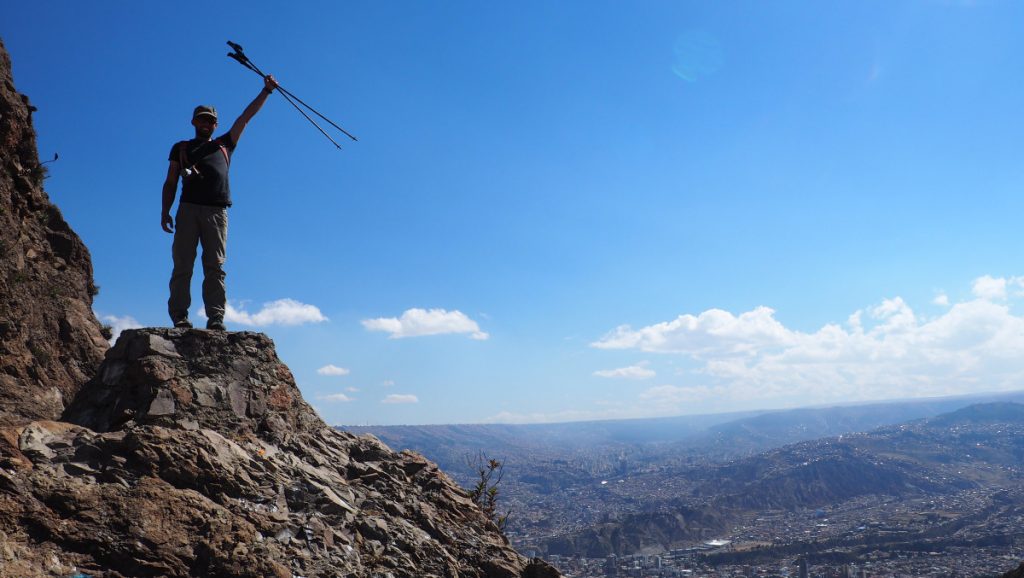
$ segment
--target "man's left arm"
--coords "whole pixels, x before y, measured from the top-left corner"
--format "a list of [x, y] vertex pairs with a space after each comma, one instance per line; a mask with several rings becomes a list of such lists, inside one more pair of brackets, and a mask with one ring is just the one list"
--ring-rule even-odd
[[257, 96], [246, 108], [234, 123], [229, 132], [233, 146], [237, 144], [246, 126], [251, 119], [262, 107], [267, 98], [278, 85], [272, 75], [268, 75], [264, 78], [265, 86]]

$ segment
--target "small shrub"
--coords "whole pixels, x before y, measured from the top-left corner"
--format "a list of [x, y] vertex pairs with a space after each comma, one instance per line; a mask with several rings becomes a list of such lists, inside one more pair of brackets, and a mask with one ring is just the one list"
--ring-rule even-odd
[[43, 349], [33, 341], [29, 341], [28, 348], [37, 361], [43, 365], [48, 365], [52, 358], [51, 354], [47, 351]]
[[511, 510], [506, 511], [503, 515], [498, 509], [497, 500], [499, 492], [499, 485], [503, 476], [504, 465], [501, 461], [489, 458], [481, 451], [476, 457], [475, 461], [471, 458], [467, 458], [467, 465], [475, 469], [477, 475], [476, 482], [473, 488], [469, 490], [470, 497], [478, 504], [486, 516], [503, 532], [508, 523]]

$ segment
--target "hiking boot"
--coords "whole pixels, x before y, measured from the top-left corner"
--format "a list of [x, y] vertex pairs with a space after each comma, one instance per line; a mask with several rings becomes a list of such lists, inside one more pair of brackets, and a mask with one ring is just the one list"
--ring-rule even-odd
[[226, 331], [226, 327], [222, 319], [212, 318], [208, 320], [206, 327], [209, 330]]
[[192, 328], [193, 326], [189, 319], [186, 317], [175, 320], [173, 324], [175, 328]]

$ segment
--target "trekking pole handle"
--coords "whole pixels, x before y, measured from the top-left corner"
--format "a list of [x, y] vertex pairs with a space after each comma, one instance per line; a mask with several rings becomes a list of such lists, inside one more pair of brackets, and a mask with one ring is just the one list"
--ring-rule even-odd
[[236, 53], [228, 53], [227, 56], [235, 60], [247, 68], [255, 72], [261, 76], [265, 76], [262, 72], [257, 69], [244, 55]]

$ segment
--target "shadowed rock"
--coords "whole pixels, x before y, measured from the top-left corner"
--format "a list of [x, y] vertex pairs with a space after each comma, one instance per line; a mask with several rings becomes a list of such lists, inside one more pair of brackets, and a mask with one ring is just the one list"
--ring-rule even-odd
[[34, 419], [56, 419], [84, 382], [93, 375], [108, 345], [91, 308], [94, 291], [90, 253], [43, 190], [44, 168], [39, 162], [31, 119], [33, 109], [27, 97], [18, 93], [13, 84], [10, 59], [0, 41], [0, 425], [25, 423]]

